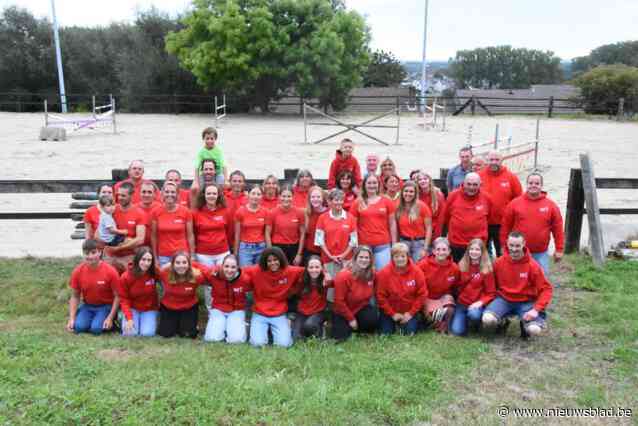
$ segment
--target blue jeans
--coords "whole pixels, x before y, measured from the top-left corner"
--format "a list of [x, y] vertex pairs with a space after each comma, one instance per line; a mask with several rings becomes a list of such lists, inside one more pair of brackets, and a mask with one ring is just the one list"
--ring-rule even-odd
[[425, 239], [412, 240], [406, 239], [401, 238], [400, 240], [407, 245], [409, 249], [409, 253], [411, 257], [414, 262], [418, 262], [421, 258], [421, 253], [425, 247]]
[[240, 267], [248, 266], [257, 264], [259, 261], [259, 257], [266, 247], [266, 242], [258, 243], [248, 243], [240, 241], [238, 253], [238, 259]]
[[208, 342], [220, 342], [224, 340], [228, 343], [244, 343], [246, 339], [245, 311], [238, 310], [227, 313], [217, 309], [209, 309], [209, 317], [204, 337], [204, 340]]
[[111, 311], [112, 305], [96, 305], [83, 303], [77, 310], [74, 326], [75, 333], [89, 332], [95, 335], [100, 335], [103, 330], [103, 323]]
[[480, 324], [484, 309], [483, 307], [476, 309], [468, 309], [468, 306], [458, 303], [457, 303], [455, 308], [454, 315], [451, 321], [449, 329], [451, 333], [458, 336], [462, 336], [467, 334], [468, 321], [476, 325]]
[[523, 321], [522, 318], [524, 314], [532, 309], [534, 305], [534, 301], [520, 302], [509, 302], [499, 296], [490, 303], [484, 310], [485, 313], [489, 312], [495, 315], [499, 321], [506, 317], [511, 315], [515, 315], [519, 317], [520, 320], [526, 324], [536, 323], [539, 327], [544, 328], [545, 326], [546, 312], [539, 312], [539, 316], [533, 321]]
[[171, 260], [171, 256], [158, 256], [158, 258], [159, 266], [162, 267], [168, 264], [170, 264]]
[[396, 322], [389, 316], [384, 313], [380, 313], [380, 333], [384, 335], [389, 335], [395, 333], [397, 326], [399, 329], [400, 334], [404, 334], [411, 335], [417, 332], [418, 325], [418, 321], [416, 316], [411, 319], [405, 324], [400, 324]]
[[137, 336], [150, 337], [155, 336], [157, 328], [158, 311], [151, 311], [141, 312], [134, 309], [131, 309], [133, 317], [134, 328], [131, 332], [127, 332], [124, 328], [124, 323], [123, 325], [122, 336]]
[[291, 328], [286, 314], [274, 317], [269, 317], [253, 312], [251, 320], [250, 331], [250, 344], [258, 347], [268, 345], [268, 331], [270, 327], [272, 333], [274, 345], [285, 347], [289, 347], [293, 344]]
[[385, 245], [371, 246], [374, 257], [374, 262], [376, 271], [378, 271], [387, 265], [391, 260], [391, 244], [383, 244]]
[[530, 253], [533, 258], [542, 268], [546, 278], [550, 277], [549, 276], [550, 257], [548, 252], [547, 250], [544, 252], [534, 253]]

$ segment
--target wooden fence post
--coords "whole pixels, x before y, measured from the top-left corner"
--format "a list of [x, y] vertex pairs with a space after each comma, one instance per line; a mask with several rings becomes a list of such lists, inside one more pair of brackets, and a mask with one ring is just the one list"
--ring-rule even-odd
[[620, 97], [619, 102], [617, 116], [617, 121], [623, 121], [624, 117], [624, 105], [625, 99]]
[[550, 96], [549, 100], [548, 111], [548, 118], [552, 118], [554, 106], [554, 96]]
[[584, 192], [582, 182], [582, 173], [580, 169], [571, 169], [568, 190], [568, 194], [566, 207], [565, 228], [565, 253], [570, 253], [577, 252], [580, 247], [580, 242], [584, 209]]
[[582, 172], [583, 187], [587, 209], [588, 224], [590, 235], [590, 249], [594, 265], [599, 268], [603, 268], [605, 261], [605, 257], [604, 246], [597, 194], [594, 171], [592, 162], [588, 154], [579, 154]]

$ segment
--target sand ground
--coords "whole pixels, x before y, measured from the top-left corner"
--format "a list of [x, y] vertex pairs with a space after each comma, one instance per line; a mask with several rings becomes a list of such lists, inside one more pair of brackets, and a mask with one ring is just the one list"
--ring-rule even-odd
[[[146, 162], [146, 177], [160, 178], [168, 168], [178, 168], [188, 178], [192, 178], [194, 157], [201, 146], [200, 130], [214, 123], [210, 115], [157, 115], [121, 114], [117, 115], [118, 133], [114, 134], [107, 128], [70, 133], [66, 142], [44, 142], [38, 140], [39, 129], [43, 124], [43, 114], [0, 113], [0, 179], [109, 179], [112, 168], [125, 168], [130, 160], [140, 158]], [[579, 166], [578, 153], [589, 152], [593, 158], [596, 175], [600, 177], [638, 177], [638, 124], [607, 121], [554, 120], [541, 119], [539, 166], [545, 176], [545, 188], [564, 212], [570, 169]], [[395, 145], [395, 129], [361, 129], [391, 143], [387, 147], [353, 132], [346, 133], [356, 142], [355, 154], [362, 163], [366, 154], [373, 153], [393, 158], [402, 177], [418, 167], [438, 177], [440, 167], [450, 167], [456, 163], [458, 149], [468, 142], [468, 128], [472, 125], [472, 142], [476, 144], [492, 140], [497, 122], [501, 137], [512, 136], [513, 144], [533, 141], [537, 119], [530, 117], [463, 117], [447, 118], [447, 131], [425, 130], [419, 126], [420, 119], [413, 115], [402, 115], [400, 119], [399, 145]], [[303, 118], [294, 116], [230, 115], [220, 123], [220, 145], [224, 151], [230, 169], [240, 169], [250, 178], [261, 178], [270, 173], [283, 177], [283, 168], [308, 168], [316, 177], [325, 178], [339, 139], [334, 138], [316, 145], [304, 142]], [[80, 242], [69, 240], [74, 224], [67, 220], [34, 221], [0, 221], [0, 256], [66, 256], [80, 254]], [[70, 200], [69, 194], [0, 194], [0, 211], [67, 211]], [[632, 233], [638, 235], [638, 216], [603, 216], [606, 245], [617, 242]], [[601, 207], [638, 207], [638, 191], [602, 190], [598, 192]], [[313, 126], [308, 129], [308, 138], [314, 141], [340, 128]], [[339, 118], [347, 122], [358, 123], [370, 119], [370, 114]], [[381, 124], [396, 125], [396, 117], [386, 117]], [[587, 243], [587, 224], [585, 220], [582, 245]]]

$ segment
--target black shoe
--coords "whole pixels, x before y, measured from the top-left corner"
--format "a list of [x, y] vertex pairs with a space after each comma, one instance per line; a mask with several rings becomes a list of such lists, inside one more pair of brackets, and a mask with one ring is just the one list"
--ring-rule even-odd
[[521, 321], [519, 322], [521, 335], [519, 336], [523, 339], [526, 340], [530, 338], [530, 336], [527, 332], [524, 325], [523, 321]]
[[503, 318], [499, 323], [496, 328], [496, 333], [499, 334], [506, 335], [510, 324], [510, 319], [508, 318]]

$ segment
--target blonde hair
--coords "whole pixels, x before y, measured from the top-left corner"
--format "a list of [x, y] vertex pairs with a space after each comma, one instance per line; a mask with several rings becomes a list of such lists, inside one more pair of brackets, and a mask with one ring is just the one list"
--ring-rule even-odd
[[359, 200], [359, 210], [367, 207], [369, 195], [366, 187], [366, 183], [371, 179], [376, 179], [378, 186], [377, 195], [380, 195], [379, 191], [381, 184], [380, 178], [372, 174], [368, 174], [364, 179], [361, 186], [361, 190], [358, 198]]
[[313, 207], [310, 200], [313, 192], [318, 191], [321, 195], [322, 201], [322, 205], [327, 208], [327, 199], [326, 192], [320, 187], [315, 185], [311, 187], [308, 191], [306, 207], [304, 210], [305, 223], [307, 228], [309, 223], [310, 217], [313, 211]]
[[462, 258], [459, 262], [458, 265], [461, 272], [468, 272], [470, 269], [471, 261], [469, 253], [469, 249], [474, 245], [478, 246], [481, 251], [481, 256], [479, 262], [479, 268], [481, 273], [487, 274], [493, 271], [493, 269], [489, 254], [484, 243], [481, 239], [475, 238], [470, 241]]
[[[421, 172], [417, 177], [417, 181], [423, 176], [427, 177], [429, 181], [429, 191], [431, 200], [430, 207], [433, 214], [437, 212], [438, 206], [438, 193], [441, 191], [434, 185], [432, 177], [429, 173]], [[419, 186], [417, 182], [417, 185], [418, 186], [420, 191], [420, 186]]]
[[[406, 181], [402, 189], [400, 190], [399, 205], [395, 214], [398, 221], [405, 211], [407, 212], [409, 221], [411, 223], [417, 220], [420, 214], [420, 208], [418, 204], [419, 196], [419, 190], [418, 186], [415, 182], [411, 181]], [[415, 196], [413, 201], [409, 204], [404, 200], [403, 193], [405, 189], [410, 187], [415, 189]]]
[[402, 242], [398, 242], [394, 244], [393, 244], [391, 248], [391, 257], [395, 257], [393, 256], [400, 253], [405, 254], [409, 254], [409, 248], [407, 244]]

